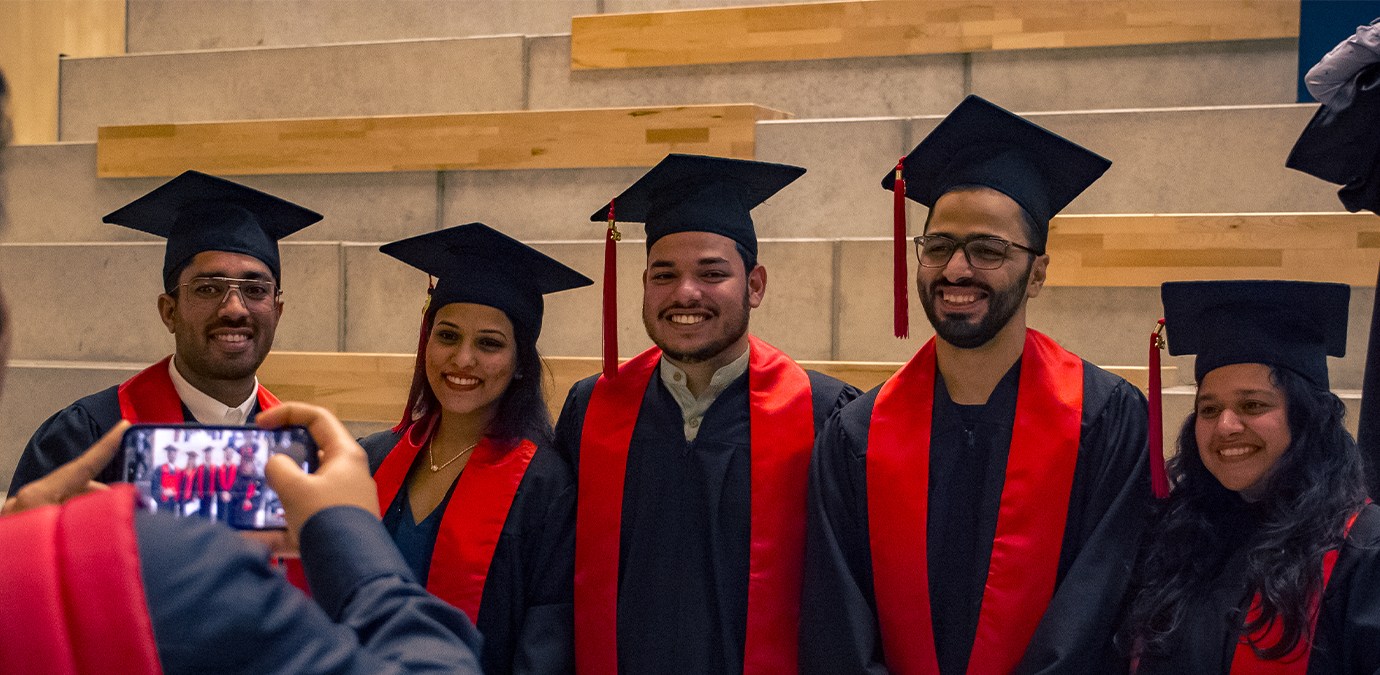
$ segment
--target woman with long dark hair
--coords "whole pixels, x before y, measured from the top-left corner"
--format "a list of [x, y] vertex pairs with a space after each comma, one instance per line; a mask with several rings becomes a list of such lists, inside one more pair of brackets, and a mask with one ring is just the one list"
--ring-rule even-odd
[[463, 610], [485, 636], [481, 661], [486, 673], [561, 673], [573, 670], [572, 586], [575, 482], [571, 468], [551, 447], [551, 421], [542, 390], [543, 367], [535, 345], [540, 332], [544, 294], [592, 284], [589, 279], [528, 246], [482, 224], [472, 223], [387, 244], [379, 249], [438, 278], [424, 315], [412, 385], [402, 420], [394, 429], [362, 439], [378, 484], [383, 521], [417, 577], [434, 594]]
[[1345, 350], [1349, 287], [1339, 284], [1273, 281], [1169, 282], [1162, 288], [1170, 353], [1196, 355], [1195, 374], [1198, 384], [1194, 410], [1181, 429], [1178, 454], [1167, 463], [1173, 490], [1159, 506], [1135, 570], [1131, 600], [1118, 642], [1131, 654], [1136, 673], [1373, 673], [1380, 669], [1380, 510], [1366, 502], [1362, 457], [1343, 423], [1344, 403], [1328, 389], [1326, 355], [1341, 356]]

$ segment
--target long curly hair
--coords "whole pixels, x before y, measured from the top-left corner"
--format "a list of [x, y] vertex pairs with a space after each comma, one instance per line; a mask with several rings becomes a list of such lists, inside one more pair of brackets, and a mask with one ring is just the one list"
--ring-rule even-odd
[[[1259, 598], [1260, 614], [1250, 621], [1241, 610], [1229, 618], [1240, 625], [1242, 635], [1253, 635], [1277, 622], [1281, 628], [1280, 639], [1273, 644], [1250, 644], [1262, 659], [1279, 659], [1291, 653], [1302, 640], [1310, 640], [1310, 605], [1321, 590], [1323, 553], [1342, 545], [1348, 518], [1364, 504], [1366, 494], [1362, 456], [1343, 423], [1346, 408], [1338, 397], [1285, 368], [1271, 367], [1271, 381], [1284, 392], [1291, 442], [1268, 477], [1261, 501], [1250, 505], [1258, 523], [1246, 545], [1246, 597]], [[1136, 654], [1162, 654], [1183, 624], [1192, 597], [1205, 593], [1229, 551], [1219, 541], [1234, 539], [1229, 514], [1241, 512], [1240, 498], [1217, 481], [1200, 458], [1195, 434], [1196, 412], [1188, 417], [1179, 434], [1177, 455], [1167, 463], [1173, 491], [1158, 507], [1157, 517], [1143, 544], [1133, 578], [1132, 599], [1118, 639], [1122, 649]]]
[[[498, 402], [496, 412], [485, 432], [486, 437], [513, 444], [523, 439], [528, 439], [539, 445], [549, 444], [553, 436], [551, 416], [545, 401], [544, 369], [541, 357], [531, 336], [515, 330], [516, 362], [513, 378]], [[431, 388], [426, 371], [426, 350], [438, 307], [433, 303], [429, 303], [423, 317], [414, 367], [414, 373], [402, 419], [392, 430], [403, 433], [413, 424], [442, 411], [439, 402]]]

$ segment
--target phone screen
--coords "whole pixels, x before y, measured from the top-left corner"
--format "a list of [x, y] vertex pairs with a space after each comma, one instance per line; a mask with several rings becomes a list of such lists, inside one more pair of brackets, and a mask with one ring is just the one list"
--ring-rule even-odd
[[134, 425], [123, 435], [124, 480], [136, 486], [142, 507], [149, 511], [169, 513], [178, 518], [196, 518], [220, 522], [237, 529], [276, 529], [286, 527], [281, 501], [264, 479], [264, 467], [271, 454], [288, 454], [307, 472], [315, 471], [318, 450], [304, 427], [266, 429], [250, 426]]

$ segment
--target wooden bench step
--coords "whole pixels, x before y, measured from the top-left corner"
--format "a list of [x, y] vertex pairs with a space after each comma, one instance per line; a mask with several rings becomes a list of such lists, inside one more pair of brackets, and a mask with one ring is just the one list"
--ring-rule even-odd
[[653, 166], [670, 151], [754, 159], [756, 121], [786, 119], [787, 113], [751, 104], [652, 107], [298, 119], [108, 126], [98, 129], [97, 174], [103, 178], [172, 176], [188, 169], [227, 175], [359, 173], [415, 171], [550, 169]]

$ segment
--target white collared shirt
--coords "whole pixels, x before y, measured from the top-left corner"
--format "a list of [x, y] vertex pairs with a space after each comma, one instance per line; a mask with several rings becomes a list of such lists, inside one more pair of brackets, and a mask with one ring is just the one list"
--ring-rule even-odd
[[735, 360], [723, 366], [714, 373], [707, 388], [697, 397], [692, 394], [688, 387], [688, 376], [679, 368], [663, 357], [660, 364], [659, 372], [662, 381], [681, 409], [684, 425], [684, 432], [687, 442], [692, 442], [696, 439], [703, 417], [709, 408], [726, 387], [748, 370], [750, 348]]
[[175, 389], [182, 402], [192, 414], [198, 423], [210, 425], [244, 425], [256, 400], [259, 384], [256, 376], [254, 389], [246, 400], [236, 407], [230, 407], [201, 391], [185, 379], [175, 367], [176, 358], [169, 360], [169, 372]]

